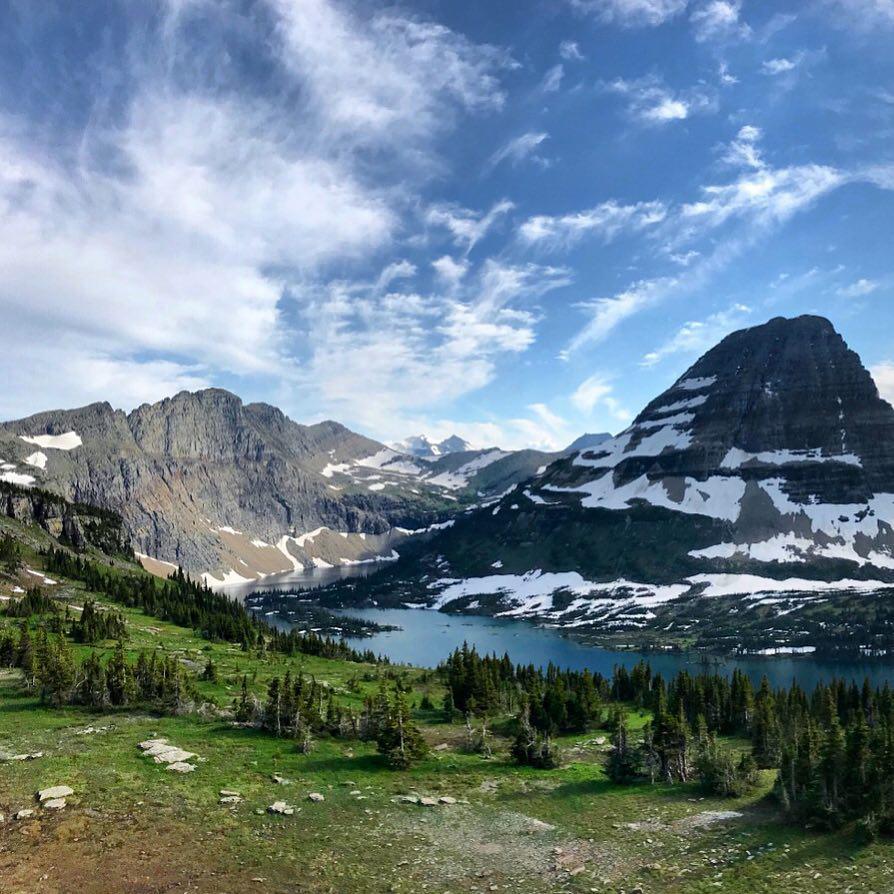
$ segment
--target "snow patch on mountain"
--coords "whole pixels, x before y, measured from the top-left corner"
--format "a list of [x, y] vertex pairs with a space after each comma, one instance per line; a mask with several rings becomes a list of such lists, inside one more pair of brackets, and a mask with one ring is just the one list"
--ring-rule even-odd
[[25, 458], [25, 463], [42, 470], [46, 469], [48, 458], [46, 454], [40, 451], [36, 451]]
[[721, 468], [733, 470], [741, 469], [748, 464], [756, 463], [771, 466], [780, 466], [792, 464], [817, 462], [822, 463], [830, 463], [837, 462], [862, 467], [862, 460], [853, 454], [824, 455], [820, 449], [804, 450], [781, 450], [750, 453], [735, 447], [730, 449], [721, 464]]
[[74, 431], [70, 431], [60, 435], [52, 435], [48, 434], [32, 436], [20, 436], [21, 440], [27, 443], [33, 444], [44, 449], [55, 449], [69, 451], [81, 446], [83, 442], [80, 436]]

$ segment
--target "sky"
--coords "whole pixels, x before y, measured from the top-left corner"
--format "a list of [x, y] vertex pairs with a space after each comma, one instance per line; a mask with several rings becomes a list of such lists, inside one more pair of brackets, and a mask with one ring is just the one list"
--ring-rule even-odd
[[455, 432], [480, 446], [561, 448], [583, 431], [618, 431], [725, 334], [775, 316], [827, 315], [871, 369], [883, 394], [894, 401], [894, 8], [892, 0], [531, 0], [467, 3], [431, 0], [386, 5], [373, 0], [0, 0], [0, 419], [103, 400], [125, 409], [188, 389], [217, 386], [278, 406], [299, 423], [331, 418], [386, 442], [422, 432], [439, 439]]

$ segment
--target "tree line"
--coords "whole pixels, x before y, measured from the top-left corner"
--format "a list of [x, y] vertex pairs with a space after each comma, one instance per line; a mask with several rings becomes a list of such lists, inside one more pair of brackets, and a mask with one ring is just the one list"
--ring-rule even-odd
[[149, 576], [110, 569], [60, 548], [49, 548], [44, 554], [47, 571], [83, 582], [88, 590], [104, 595], [117, 604], [138, 609], [148, 615], [195, 631], [197, 635], [208, 640], [240, 643], [246, 651], [258, 648], [288, 655], [302, 654], [363, 663], [388, 662], [368, 650], [355, 650], [343, 641], [294, 630], [285, 631], [274, 628], [255, 617], [240, 604], [200, 583], [193, 581], [180, 569], [163, 581]]
[[[794, 821], [832, 828], [855, 821], [871, 832], [894, 833], [894, 692], [888, 684], [874, 688], [867, 679], [862, 686], [839, 679], [817, 685], [809, 694], [795, 682], [787, 689], [773, 690], [765, 676], [756, 691], [748, 675], [737, 669], [729, 676], [681, 671], [668, 682], [644, 661], [631, 668], [617, 666], [610, 678], [588, 672], [514, 665], [507, 656], [482, 656], [466, 645], [454, 652], [437, 670], [448, 687], [443, 710], [448, 717], [458, 712], [484, 716], [515, 711], [517, 733], [511, 751], [517, 762], [542, 767], [557, 766], [559, 759], [553, 736], [607, 726], [611, 731], [612, 747], [605, 770], [617, 782], [651, 781], [669, 783], [700, 782], [709, 792], [737, 797], [755, 786], [761, 768], [778, 771], [774, 791], [786, 815]], [[630, 732], [628, 704], [649, 713], [650, 718], [636, 737]], [[735, 750], [720, 742], [720, 736], [746, 739], [749, 747]]]

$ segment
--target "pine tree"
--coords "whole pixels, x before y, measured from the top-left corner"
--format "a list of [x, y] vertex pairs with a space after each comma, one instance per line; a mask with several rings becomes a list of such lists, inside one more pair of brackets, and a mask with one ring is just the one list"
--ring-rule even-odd
[[384, 755], [389, 765], [395, 769], [406, 769], [427, 754], [428, 748], [419, 730], [411, 721], [405, 695], [397, 689], [390, 704], [387, 715], [377, 737], [377, 747], [380, 753]]
[[617, 783], [625, 784], [635, 779], [638, 775], [638, 764], [634, 750], [630, 744], [628, 723], [626, 714], [619, 710], [615, 716], [614, 729], [612, 735], [612, 751], [609, 756], [606, 766], [606, 773], [611, 780]]

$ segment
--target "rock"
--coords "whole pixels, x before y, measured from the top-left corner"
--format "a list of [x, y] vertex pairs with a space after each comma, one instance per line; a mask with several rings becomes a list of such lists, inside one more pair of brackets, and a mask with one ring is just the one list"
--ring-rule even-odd
[[312, 792], [307, 795], [308, 800], [318, 803], [326, 800], [323, 794], [316, 792]]
[[155, 763], [162, 763], [169, 764], [183, 762], [196, 757], [195, 754], [173, 746], [167, 746], [165, 750], [154, 753], [150, 751], [145, 753], [152, 755]]
[[228, 790], [224, 789], [219, 791], [219, 797], [237, 797], [241, 798], [240, 792], [232, 790]]
[[11, 756], [8, 760], [15, 761], [28, 761], [38, 759], [44, 757], [44, 752], [40, 751], [38, 752], [18, 754]]
[[181, 773], [190, 773], [196, 770], [196, 766], [184, 761], [174, 761], [176, 762], [169, 763], [166, 769], [170, 771]]
[[74, 794], [74, 790], [66, 785], [59, 785], [38, 791], [37, 798], [41, 803], [50, 800], [63, 799]]
[[437, 806], [438, 800], [432, 797], [419, 797], [418, 803], [422, 806], [430, 807]]
[[281, 785], [290, 785], [292, 781], [278, 774], [271, 774], [271, 780], [275, 783]]
[[47, 809], [59, 810], [64, 808], [66, 805], [66, 800], [63, 796], [59, 798], [55, 798], [44, 801], [41, 806]]
[[438, 752], [442, 752], [450, 749], [449, 743], [441, 743], [433, 748], [433, 751]]
[[168, 745], [169, 743], [167, 739], [163, 738], [152, 738], [139, 743], [137, 747], [144, 751], [147, 751], [159, 745]]
[[14, 820], [24, 820], [32, 817], [35, 815], [35, 811], [30, 808], [24, 808], [17, 811], [14, 815]]
[[457, 799], [451, 796], [441, 796], [438, 798], [438, 802], [443, 805], [452, 805], [457, 803]]
[[293, 815], [296, 809], [283, 801], [276, 801], [267, 808], [268, 813], [282, 815]]
[[420, 797], [413, 795], [399, 795], [391, 799], [394, 803], [407, 803], [418, 804], [420, 801]]

